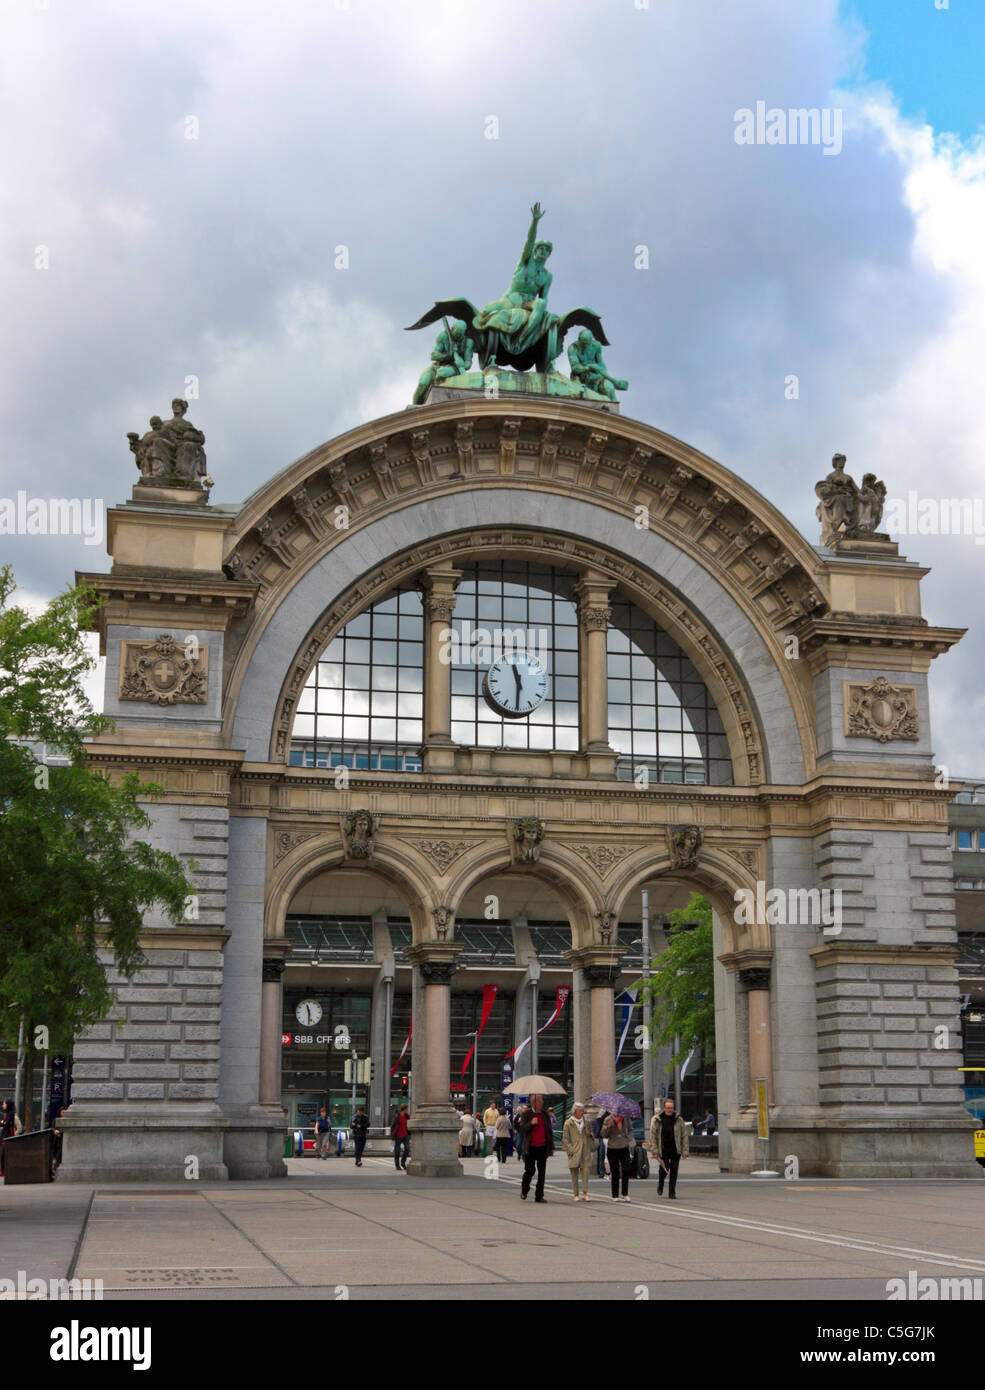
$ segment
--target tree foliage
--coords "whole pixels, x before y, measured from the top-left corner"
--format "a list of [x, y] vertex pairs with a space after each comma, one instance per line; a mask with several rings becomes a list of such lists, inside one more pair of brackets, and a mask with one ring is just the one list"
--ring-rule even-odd
[[672, 1066], [698, 1046], [709, 1061], [714, 1055], [714, 1009], [712, 908], [706, 899], [695, 892], [686, 906], [669, 914], [668, 948], [655, 961], [649, 984], [641, 983], [641, 999], [648, 991], [652, 999], [653, 1036], [651, 1040], [652, 1049], [679, 1039], [678, 1050], [672, 1060]]
[[[86, 765], [85, 742], [112, 728], [111, 721], [96, 713], [84, 692], [83, 679], [95, 664], [83, 637], [95, 610], [94, 595], [81, 588], [69, 588], [37, 616], [9, 603], [15, 586], [8, 566], [0, 570], [0, 1034], [12, 1045], [23, 1019], [28, 1047], [47, 1053], [68, 1052], [80, 1029], [105, 1017], [113, 1002], [99, 950], [113, 951], [116, 966], [128, 979], [144, 962], [138, 939], [145, 909], [159, 905], [171, 920], [180, 921], [190, 888], [180, 860], [136, 837], [153, 823], [140, 802], [160, 794], [160, 788], [129, 774], [116, 784]], [[43, 761], [41, 743], [61, 756], [54, 764]]]

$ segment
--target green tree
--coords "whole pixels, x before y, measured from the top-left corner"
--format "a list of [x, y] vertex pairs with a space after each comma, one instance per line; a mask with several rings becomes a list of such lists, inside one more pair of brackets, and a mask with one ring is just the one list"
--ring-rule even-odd
[[[23, 1023], [26, 1048], [24, 1127], [32, 1126], [31, 1076], [37, 1055], [69, 1052], [79, 1031], [109, 1014], [114, 1001], [99, 951], [112, 951], [116, 968], [128, 979], [145, 963], [138, 939], [145, 909], [159, 905], [172, 921], [180, 921], [190, 889], [181, 861], [136, 837], [153, 823], [140, 801], [159, 796], [161, 789], [130, 774], [114, 785], [106, 776], [87, 767], [84, 743], [111, 728], [111, 721], [96, 713], [84, 692], [83, 679], [96, 664], [83, 639], [96, 607], [94, 596], [83, 588], [71, 588], [50, 602], [38, 616], [10, 603], [15, 587], [9, 566], [0, 569], [0, 1032], [12, 1046]], [[42, 745], [60, 755], [59, 765], [44, 762]]]
[[653, 1002], [651, 1050], [678, 1039], [678, 1049], [669, 1066], [674, 1066], [694, 1048], [699, 1046], [707, 1060], [714, 1057], [714, 1008], [712, 910], [708, 901], [695, 892], [686, 906], [669, 914], [670, 928], [667, 948], [657, 960], [648, 985], [641, 983], [641, 1000], [648, 991]]

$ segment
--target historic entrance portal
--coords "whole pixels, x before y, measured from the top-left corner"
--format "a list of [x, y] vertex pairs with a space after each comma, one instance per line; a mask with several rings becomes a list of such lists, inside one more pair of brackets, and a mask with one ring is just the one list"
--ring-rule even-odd
[[[179, 410], [158, 435], [133, 441], [143, 479], [109, 521], [110, 574], [85, 576], [105, 601], [98, 621], [107, 659], [106, 709], [118, 728], [91, 747], [94, 761], [116, 774], [131, 768], [165, 785], [152, 810], [159, 842], [196, 860], [197, 913], [181, 926], [146, 922], [147, 974], [120, 991], [121, 1031], [103, 1024], [78, 1048], [62, 1178], [177, 1176], [195, 1152], [202, 1176], [264, 1176], [283, 1171], [284, 1037], [321, 1024], [285, 1029], [285, 990], [315, 989], [331, 1030], [343, 1025], [379, 1063], [366, 1092], [374, 1123], [385, 1124], [399, 1009], [414, 1020], [394, 1083], [411, 1073], [414, 1166], [422, 1175], [460, 1172], [450, 1086], [456, 992], [495, 983], [514, 1000], [516, 1034], [544, 963], [570, 980], [571, 1072], [581, 1094], [614, 1084], [614, 1006], [641, 885], [666, 880], [703, 892], [714, 908], [719, 1112], [724, 1162], [739, 1173], [757, 1167], [755, 1081], [767, 1078], [774, 1156], [797, 1155], [801, 1174], [963, 1174], [969, 1162], [968, 1117], [961, 1107], [956, 949], [945, 790], [935, 783], [927, 690], [928, 663], [961, 636], [920, 617], [920, 569], [878, 532], [878, 485], [854, 486], [840, 459], [818, 487], [825, 544], [811, 544], [745, 480], [660, 430], [620, 415], [589, 323], [563, 396], [552, 368], [512, 379], [501, 360], [572, 326], [511, 316], [509, 296], [474, 314], [499, 395], [458, 369], [476, 348], [448, 329], [416, 407], [363, 425], [294, 462], [235, 510], [208, 506], [201, 439]], [[336, 1089], [332, 1055], [293, 1070], [292, 1095]], [[478, 908], [490, 883], [501, 897], [490, 917]]]

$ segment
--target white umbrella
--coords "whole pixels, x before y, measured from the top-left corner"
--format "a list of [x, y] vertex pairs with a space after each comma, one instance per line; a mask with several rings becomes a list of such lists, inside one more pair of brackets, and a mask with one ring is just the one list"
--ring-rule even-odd
[[516, 1078], [511, 1084], [504, 1088], [504, 1094], [523, 1095], [567, 1095], [566, 1090], [552, 1078], [542, 1075], [533, 1074]]

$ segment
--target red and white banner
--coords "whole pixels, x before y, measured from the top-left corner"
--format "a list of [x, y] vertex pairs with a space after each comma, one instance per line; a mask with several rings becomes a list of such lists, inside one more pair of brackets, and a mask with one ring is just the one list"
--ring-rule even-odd
[[412, 1032], [412, 1014], [411, 1016], [408, 1035], [400, 1054], [397, 1060], [391, 1068], [391, 1077], [395, 1075], [402, 1060], [406, 1053], [411, 1040]]
[[468, 1065], [472, 1058], [475, 1046], [485, 1026], [491, 1011], [498, 989], [497, 985], [486, 985], [483, 989], [483, 1006], [481, 1019], [474, 1042], [463, 1063], [461, 1075], [464, 1078]]
[[[548, 1029], [557, 1019], [571, 991], [571, 987], [556, 987], [556, 1008], [548, 1019], [537, 1031], [538, 1036]], [[532, 1037], [528, 1036], [519, 1046], [507, 1055], [506, 1060], [518, 1058], [523, 1049], [530, 1043]]]

